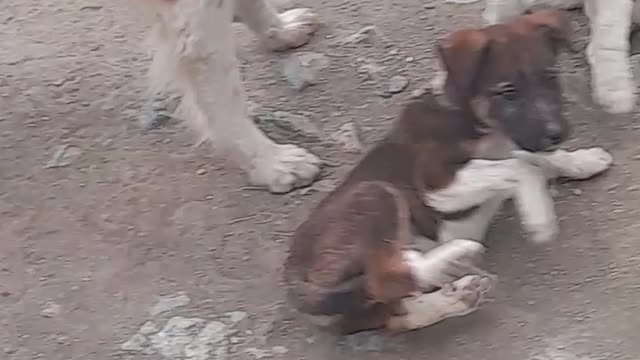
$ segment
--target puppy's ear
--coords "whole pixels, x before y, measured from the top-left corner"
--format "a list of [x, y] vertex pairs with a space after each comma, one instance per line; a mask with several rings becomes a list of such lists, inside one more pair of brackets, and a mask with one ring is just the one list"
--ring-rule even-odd
[[567, 13], [565, 11], [554, 9], [546, 9], [544, 10], [534, 11], [524, 16], [525, 20], [534, 26], [537, 32], [551, 44], [556, 54], [564, 47], [568, 47], [571, 45], [570, 40], [572, 29], [571, 23]]
[[478, 30], [461, 30], [453, 33], [439, 43], [437, 48], [441, 62], [447, 74], [444, 86], [445, 93], [450, 100], [459, 106], [466, 105], [475, 94], [479, 76], [479, 71], [486, 60], [490, 44], [490, 40], [487, 34]]

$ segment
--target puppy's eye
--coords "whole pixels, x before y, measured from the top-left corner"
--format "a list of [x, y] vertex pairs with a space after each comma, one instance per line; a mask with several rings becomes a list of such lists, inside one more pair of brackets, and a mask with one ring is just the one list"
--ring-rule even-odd
[[494, 91], [495, 95], [500, 96], [509, 101], [517, 100], [518, 96], [518, 92], [514, 84], [505, 82], [506, 83], [500, 83], [495, 87]]

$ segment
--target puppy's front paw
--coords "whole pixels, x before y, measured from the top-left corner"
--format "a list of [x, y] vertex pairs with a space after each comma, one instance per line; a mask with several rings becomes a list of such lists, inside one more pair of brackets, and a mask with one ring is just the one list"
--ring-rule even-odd
[[571, 152], [566, 152], [565, 156], [570, 157], [566, 164], [562, 167], [563, 171], [562, 175], [572, 179], [582, 180], [590, 178], [607, 170], [613, 164], [613, 158], [611, 154], [599, 147], [595, 147], [593, 148], [581, 149]]
[[318, 28], [318, 23], [316, 14], [308, 8], [298, 8], [286, 11], [278, 15], [282, 23], [280, 27], [269, 29], [267, 33], [266, 42], [266, 46], [272, 50], [277, 51], [282, 51], [302, 46], [309, 42], [312, 36]]
[[289, 192], [295, 188], [306, 186], [312, 183], [316, 178], [320, 170], [321, 161], [318, 157], [303, 149], [293, 145], [287, 145], [274, 144], [272, 149], [270, 149], [263, 154], [259, 154], [257, 159], [254, 159], [252, 169], [248, 172], [252, 185], [268, 187], [271, 192], [276, 193], [285, 193]]

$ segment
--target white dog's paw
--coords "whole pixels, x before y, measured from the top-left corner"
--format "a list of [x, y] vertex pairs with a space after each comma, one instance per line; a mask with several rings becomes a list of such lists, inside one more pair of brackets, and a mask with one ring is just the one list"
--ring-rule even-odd
[[269, 29], [267, 33], [266, 46], [275, 51], [282, 51], [302, 46], [309, 42], [312, 36], [316, 31], [318, 27], [317, 15], [311, 10], [307, 8], [296, 8], [284, 12], [278, 15], [282, 23], [282, 27]]
[[613, 158], [611, 154], [598, 146], [593, 148], [581, 149], [570, 152], [560, 150], [550, 156], [554, 163], [562, 172], [562, 176], [572, 179], [581, 180], [588, 179], [605, 171], [613, 164]]
[[293, 145], [285, 144], [286, 145], [275, 144], [273, 149], [259, 155], [253, 162], [253, 166], [249, 173], [250, 180], [253, 185], [260, 186], [266, 186], [272, 193], [286, 193], [291, 191], [295, 188], [306, 186], [312, 183], [316, 178], [320, 170], [321, 161], [318, 157], [303, 149]]
[[632, 79], [622, 79], [617, 81], [615, 87], [607, 86], [599, 86], [596, 81], [593, 93], [594, 101], [601, 106], [606, 111], [613, 114], [617, 114], [628, 113], [632, 111], [635, 104], [635, 87]]
[[549, 243], [555, 240], [559, 232], [559, 225], [554, 221], [547, 221], [549, 222], [526, 224], [525, 227], [527, 234], [527, 238], [531, 241], [537, 244]]

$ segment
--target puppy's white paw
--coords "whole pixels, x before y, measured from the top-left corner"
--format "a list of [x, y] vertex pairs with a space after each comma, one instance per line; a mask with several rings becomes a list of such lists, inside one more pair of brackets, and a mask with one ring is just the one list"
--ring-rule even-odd
[[417, 329], [432, 325], [450, 317], [463, 316], [478, 310], [489, 292], [494, 286], [497, 279], [493, 276], [468, 275], [443, 286], [440, 290], [403, 299], [402, 304], [407, 313], [403, 315], [390, 317], [387, 322], [387, 329], [394, 331], [405, 331]]
[[635, 104], [635, 86], [631, 77], [623, 77], [615, 82], [615, 86], [610, 86], [598, 85], [597, 80], [594, 86], [593, 94], [594, 100], [597, 104], [601, 105], [605, 111], [614, 114], [628, 113], [632, 111]]
[[281, 27], [269, 29], [267, 33], [266, 42], [266, 46], [272, 50], [277, 51], [282, 51], [302, 46], [309, 42], [312, 36], [316, 31], [318, 27], [317, 15], [311, 10], [307, 8], [296, 8], [284, 12], [278, 15], [282, 23]]
[[496, 278], [494, 277], [475, 275], [468, 275], [446, 286], [442, 289], [444, 295], [450, 298], [453, 304], [449, 316], [462, 316], [478, 310], [481, 305], [484, 301], [487, 295], [495, 285]]
[[260, 186], [266, 186], [272, 193], [285, 193], [289, 192], [295, 188], [306, 186], [312, 183], [316, 178], [320, 170], [321, 161], [318, 157], [303, 149], [296, 146], [287, 144], [283, 145], [275, 144], [273, 148], [263, 154], [259, 154], [257, 158], [253, 160], [253, 165], [249, 173], [250, 181], [253, 185]]
[[561, 175], [571, 179], [582, 180], [590, 178], [607, 170], [613, 164], [613, 158], [611, 154], [598, 146], [593, 148], [581, 149], [570, 152], [560, 150], [551, 155], [551, 159], [556, 166], [561, 169]]
[[476, 265], [480, 260], [485, 249], [481, 243], [470, 240], [456, 239], [440, 245], [423, 254], [413, 250], [405, 250], [403, 253], [405, 262], [411, 269], [411, 271], [418, 284], [419, 288], [425, 291], [450, 283], [454, 280], [470, 274], [480, 274], [485, 275]]

